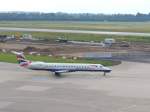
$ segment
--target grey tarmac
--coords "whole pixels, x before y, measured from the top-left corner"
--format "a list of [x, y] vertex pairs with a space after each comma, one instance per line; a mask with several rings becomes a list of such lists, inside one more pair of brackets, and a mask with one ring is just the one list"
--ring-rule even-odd
[[61, 78], [54, 77], [51, 73], [39, 71], [33, 71], [25, 69], [20, 67], [16, 64], [2, 63], [1, 61], [0, 66], [0, 112], [61, 112], [120, 112], [149, 112], [150, 108], [150, 64], [133, 62], [124, 62], [120, 65], [112, 67], [113, 71], [104, 78], [103, 73], [79, 72], [73, 73], [63, 74]]
[[104, 34], [109, 35], [115, 35], [130, 36], [144, 36], [149, 37], [150, 35], [150, 33], [144, 33], [130, 32], [119, 32], [105, 31], [97, 31], [83, 30], [70, 30], [56, 29], [47, 29], [33, 28], [21, 28], [7, 27], [0, 27], [0, 31], [3, 32], [3, 31], [7, 32], [11, 31], [30, 32], [49, 32], [64, 33], [75, 33], [80, 34], [78, 33], [85, 34], [97, 34], [106, 35]]

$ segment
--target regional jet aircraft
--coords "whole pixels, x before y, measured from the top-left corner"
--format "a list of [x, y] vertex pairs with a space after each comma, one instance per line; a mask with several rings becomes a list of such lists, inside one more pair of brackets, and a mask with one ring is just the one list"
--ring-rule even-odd
[[11, 52], [17, 56], [17, 59], [21, 67], [23, 67], [33, 70], [41, 70], [53, 72], [55, 75], [56, 76], [61, 76], [61, 73], [66, 73], [71, 72], [82, 71], [97, 72], [104, 72], [104, 75], [107, 75], [105, 74], [111, 72], [111, 69], [100, 64], [88, 64], [72, 63], [52, 63], [38, 62], [34, 62], [27, 60], [26, 59], [23, 53], [18, 52], [14, 51]]

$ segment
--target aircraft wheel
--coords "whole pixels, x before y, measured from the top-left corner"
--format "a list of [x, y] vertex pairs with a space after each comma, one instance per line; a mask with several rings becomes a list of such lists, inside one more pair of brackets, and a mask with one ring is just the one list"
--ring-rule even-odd
[[55, 73], [56, 78], [57, 77], [60, 77], [62, 75], [59, 73]]
[[106, 76], [106, 72], [104, 72], [104, 76]]

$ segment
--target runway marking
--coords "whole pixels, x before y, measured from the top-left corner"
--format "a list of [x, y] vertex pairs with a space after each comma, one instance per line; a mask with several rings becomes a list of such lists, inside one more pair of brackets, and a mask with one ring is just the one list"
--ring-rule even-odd
[[50, 89], [49, 87], [35, 86], [25, 85], [27, 86], [23, 86], [16, 89], [26, 91], [32, 91], [37, 92], [44, 91]]

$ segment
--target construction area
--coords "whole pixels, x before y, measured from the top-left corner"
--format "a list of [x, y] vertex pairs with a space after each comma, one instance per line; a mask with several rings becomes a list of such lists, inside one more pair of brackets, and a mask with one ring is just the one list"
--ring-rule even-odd
[[26, 34], [22, 36], [21, 37], [12, 35], [13, 36], [9, 37], [6, 35], [1, 35], [0, 38], [1, 41], [0, 46], [0, 50], [3, 52], [10, 52], [11, 50], [22, 51], [26, 53], [26, 54], [37, 55], [57, 56], [67, 57], [88, 58], [105, 59], [122, 60], [131, 61], [150, 62], [150, 58], [149, 60], [150, 54], [150, 45], [149, 43], [129, 42], [124, 41], [118, 42], [115, 39], [111, 38], [107, 38], [103, 41], [98, 43], [99, 42], [90, 42], [76, 41], [72, 41], [62, 38], [56, 38], [56, 40], [51, 40], [37, 39], [32, 37], [32, 35], [28, 35]]

